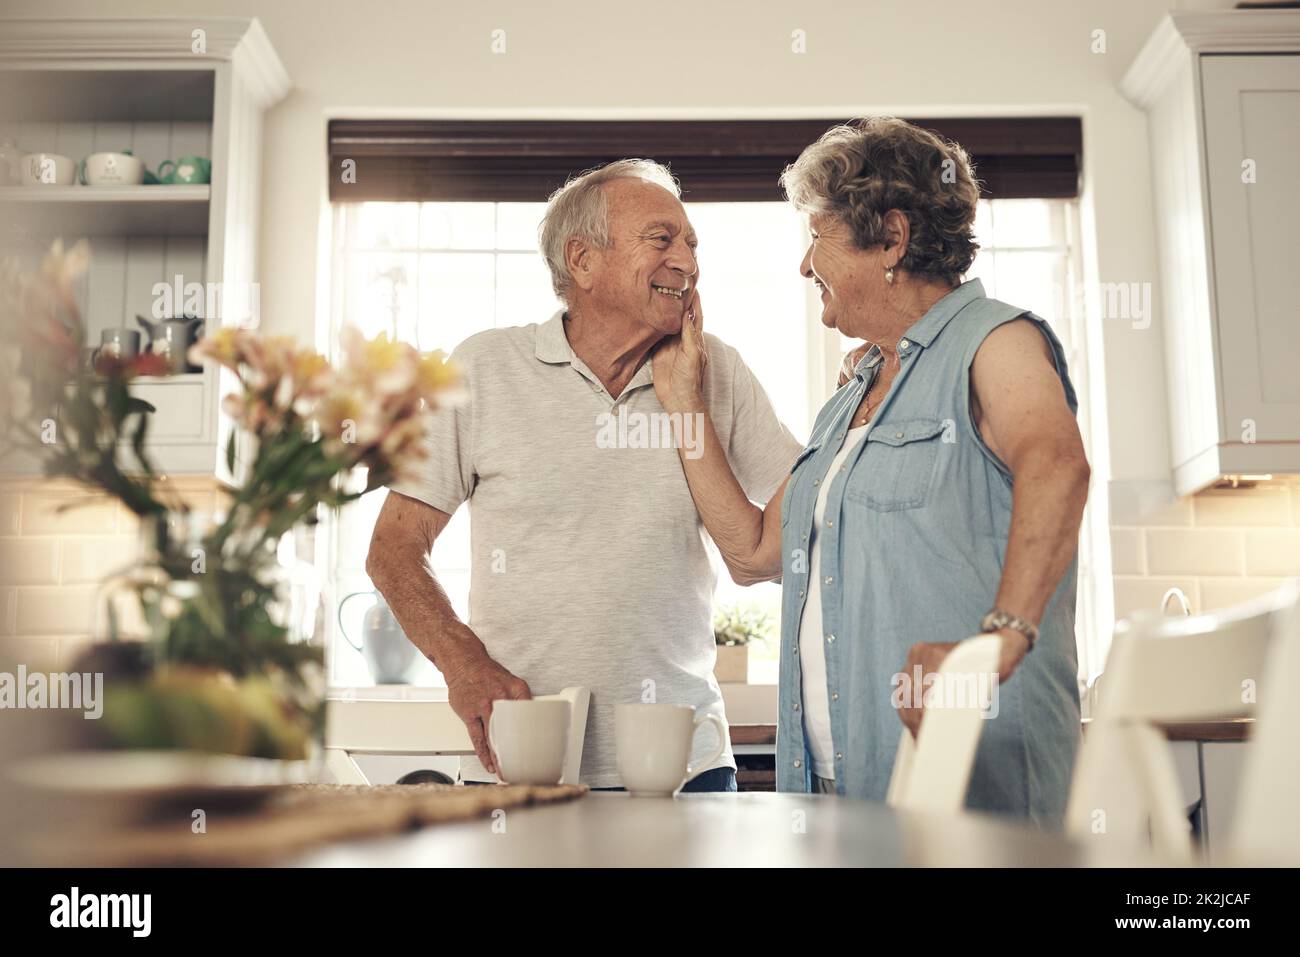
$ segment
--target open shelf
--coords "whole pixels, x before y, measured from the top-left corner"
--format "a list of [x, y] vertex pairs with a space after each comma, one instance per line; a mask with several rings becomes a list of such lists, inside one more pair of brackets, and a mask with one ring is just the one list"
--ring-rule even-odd
[[0, 187], [0, 207], [15, 224], [37, 235], [89, 236], [119, 235], [182, 236], [204, 236], [207, 232], [211, 187], [207, 185], [77, 186], [30, 186]]
[[11, 67], [0, 71], [0, 83], [6, 86], [8, 95], [0, 105], [0, 122], [31, 121], [64, 122], [89, 120], [102, 123], [142, 121], [212, 121], [215, 76], [211, 69], [78, 69], [36, 70]]

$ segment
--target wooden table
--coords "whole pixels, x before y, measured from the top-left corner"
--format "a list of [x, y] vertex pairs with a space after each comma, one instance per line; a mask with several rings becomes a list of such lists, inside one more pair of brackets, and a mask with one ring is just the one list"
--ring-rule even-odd
[[885, 805], [825, 796], [769, 793], [689, 794], [671, 798], [637, 798], [624, 793], [591, 793], [572, 802], [500, 812], [497, 819], [438, 825], [405, 835], [332, 845], [285, 863], [310, 866], [671, 866], [1017, 866], [1140, 866], [1154, 862], [1117, 853], [1101, 844], [1081, 845], [986, 815], [932, 816], [894, 811]]

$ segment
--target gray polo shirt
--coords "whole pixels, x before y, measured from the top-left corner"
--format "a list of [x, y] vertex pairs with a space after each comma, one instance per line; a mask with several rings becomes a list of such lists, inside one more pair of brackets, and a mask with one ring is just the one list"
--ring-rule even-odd
[[[553, 693], [573, 684], [592, 690], [582, 765], [582, 782], [594, 787], [620, 786], [615, 757], [614, 710], [617, 703], [647, 701], [684, 704], [725, 717], [721, 692], [713, 675], [716, 653], [712, 630], [712, 602], [716, 580], [706, 549], [705, 536], [652, 382], [652, 364], [647, 359], [615, 402], [568, 344], [562, 312], [545, 323], [485, 331], [464, 341], [451, 356], [467, 378], [468, 402], [433, 413], [422, 480], [395, 484], [393, 489], [448, 513], [470, 501], [472, 560], [468, 623], [493, 659], [528, 683], [534, 695]], [[735, 349], [708, 334], [705, 394], [714, 426], [738, 480], [753, 502], [767, 503], [803, 447], [778, 420], [766, 395]], [[695, 768], [717, 745], [711, 730], [704, 728], [696, 736], [692, 764]], [[476, 758], [462, 759], [462, 776], [470, 780], [493, 780]], [[712, 767], [736, 767], [729, 745]]]

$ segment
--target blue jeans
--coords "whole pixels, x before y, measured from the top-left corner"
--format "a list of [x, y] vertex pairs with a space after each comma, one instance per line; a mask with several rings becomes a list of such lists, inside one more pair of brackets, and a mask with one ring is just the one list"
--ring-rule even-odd
[[[720, 767], [703, 772], [691, 779], [680, 789], [680, 793], [719, 792], [734, 792], [738, 790], [736, 780], [736, 773], [734, 769], [727, 767]], [[623, 791], [627, 789], [620, 787], [614, 788], [593, 788], [592, 791]]]
[[[681, 793], [712, 792], [734, 792], [738, 790], [735, 770], [728, 767], [720, 767], [703, 772], [688, 781], [681, 789]], [[625, 791], [623, 787], [612, 787], [610, 788], [593, 788], [592, 791]], [[467, 786], [493, 783], [492, 782], [464, 781]]]

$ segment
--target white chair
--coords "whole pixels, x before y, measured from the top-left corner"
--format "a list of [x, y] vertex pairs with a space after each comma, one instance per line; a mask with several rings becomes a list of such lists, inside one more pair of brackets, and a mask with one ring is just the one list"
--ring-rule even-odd
[[1228, 854], [1240, 862], [1279, 863], [1293, 866], [1300, 861], [1300, 739], [1300, 696], [1295, 692], [1300, 683], [1300, 581], [1292, 581], [1279, 593], [1280, 605], [1275, 620], [1275, 634], [1261, 682], [1256, 718], [1243, 773], [1234, 821], [1229, 831]]
[[[355, 754], [411, 755], [471, 755], [475, 753], [464, 724], [445, 701], [365, 700], [367, 699], [331, 699], [328, 704], [324, 754], [325, 768], [338, 783], [368, 785], [369, 781], [353, 758]], [[570, 704], [569, 735], [561, 784], [579, 784], [581, 763], [591, 691], [582, 687], [570, 687], [555, 695], [538, 696], [536, 700], [563, 700]]]
[[988, 704], [994, 691], [1002, 640], [996, 636], [980, 635], [959, 642], [940, 665], [935, 690], [943, 689], [949, 693], [932, 707], [927, 704], [916, 739], [907, 728], [902, 732], [892, 771], [886, 798], [888, 804], [899, 809], [942, 812], [956, 814], [962, 811]]
[[1075, 767], [1065, 828], [1076, 839], [1105, 839], [1130, 848], [1149, 845], [1170, 862], [1190, 861], [1194, 850], [1173, 754], [1161, 724], [1246, 718], [1254, 714], [1255, 689], [1265, 671], [1265, 662], [1285, 595], [1274, 593], [1227, 610], [1185, 618], [1170, 618], [1144, 613], [1118, 624], [1107, 660], [1105, 674]]

